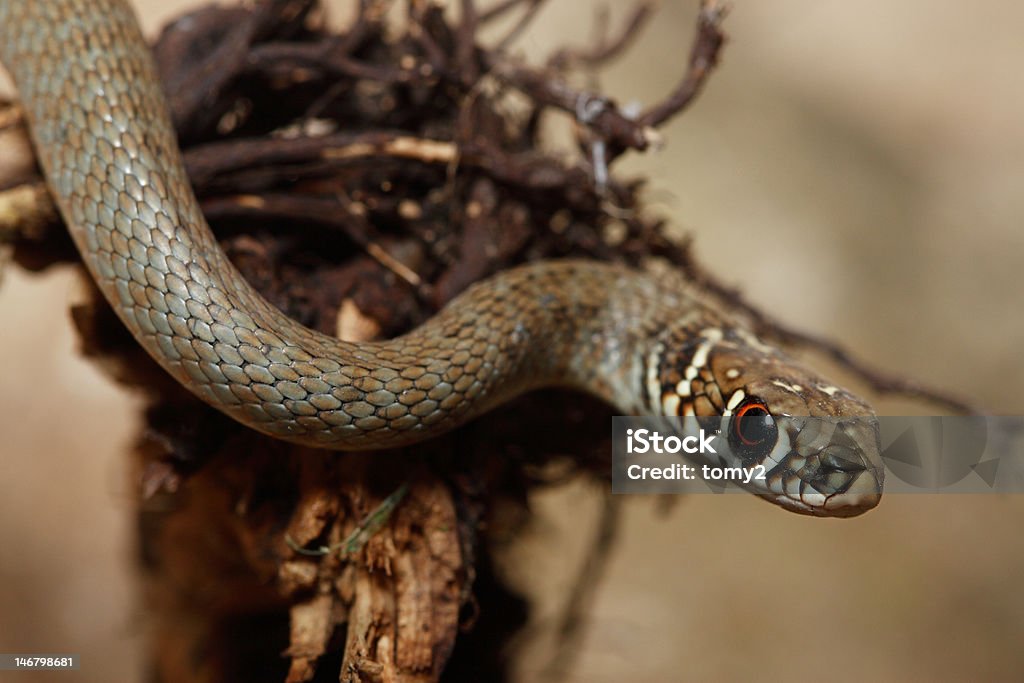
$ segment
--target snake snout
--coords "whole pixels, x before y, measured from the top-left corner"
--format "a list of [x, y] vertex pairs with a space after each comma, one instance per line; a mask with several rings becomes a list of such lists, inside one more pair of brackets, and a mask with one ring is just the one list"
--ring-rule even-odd
[[788, 500], [776, 499], [781, 503], [799, 512], [816, 516], [849, 517], [861, 514], [877, 506], [881, 498], [884, 476], [876, 418], [796, 418], [789, 421], [794, 446], [789, 462], [793, 468], [782, 474], [782, 487]]
[[836, 486], [826, 487], [827, 496], [821, 513], [828, 516], [849, 517], [861, 514], [877, 506], [881, 498], [884, 481], [884, 467], [880, 454], [880, 442], [877, 420], [872, 419], [846, 421], [835, 432], [832, 441], [820, 455], [821, 468], [818, 474], [828, 482], [834, 482]]

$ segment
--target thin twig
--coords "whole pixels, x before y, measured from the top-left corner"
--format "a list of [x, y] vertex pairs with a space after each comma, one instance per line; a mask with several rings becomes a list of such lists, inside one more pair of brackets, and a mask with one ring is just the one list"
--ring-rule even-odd
[[685, 270], [701, 287], [749, 316], [758, 334], [782, 345], [806, 349], [820, 353], [867, 384], [874, 391], [883, 395], [901, 396], [916, 400], [921, 400], [956, 413], [971, 415], [981, 414], [981, 408], [953, 394], [927, 386], [917, 381], [875, 368], [854, 356], [840, 344], [822, 337], [794, 329], [782, 323], [745, 299], [737, 289], [727, 286], [697, 263], [688, 252], [687, 246], [656, 238], [656, 242], [652, 245], [653, 251]]
[[614, 102], [600, 95], [574, 89], [550, 71], [540, 71], [495, 55], [487, 55], [491, 71], [497, 78], [522, 91], [536, 101], [550, 107], [554, 107], [579, 117], [579, 111], [592, 111], [587, 124], [595, 133], [616, 146], [629, 149], [646, 150], [657, 137], [653, 129], [638, 123], [622, 114]]
[[371, 36], [380, 33], [383, 21], [394, 0], [360, 0], [355, 20], [348, 29], [341, 37], [339, 48], [343, 54], [350, 54], [365, 40]]
[[300, 21], [312, 10], [315, 0], [263, 0], [244, 16], [227, 35], [220, 36], [216, 48], [200, 61], [192, 64], [190, 69], [177, 71], [178, 78], [169, 84], [169, 103], [179, 134], [186, 138], [199, 132], [219, 117], [219, 109], [209, 106], [221, 99], [222, 93], [234, 82], [247, 60], [250, 48], [267, 34], [276, 24]]
[[202, 201], [203, 213], [213, 220], [246, 217], [274, 218], [278, 220], [325, 225], [340, 229], [350, 240], [359, 246], [370, 256], [413, 288], [421, 299], [429, 299], [433, 290], [421, 277], [390, 254], [381, 246], [373, 225], [353, 209], [351, 202], [338, 196], [333, 199], [306, 197], [299, 198], [282, 194], [264, 194], [259, 196], [251, 195], [236, 195]]
[[592, 603], [601, 579], [607, 567], [608, 559], [621, 523], [622, 497], [605, 492], [604, 499], [596, 535], [579, 572], [574, 581], [557, 629], [558, 651], [544, 672], [544, 679], [552, 681], [564, 680], [578, 654], [585, 632], [586, 610]]
[[319, 557], [337, 552], [343, 557], [348, 557], [361, 551], [366, 544], [384, 525], [407, 494], [409, 489], [408, 482], [402, 484], [388, 496], [356, 526], [350, 534], [340, 542], [329, 546], [321, 546], [311, 549], [305, 548], [300, 545], [290, 536], [285, 534], [284, 541], [292, 551], [299, 555], [314, 557]]
[[496, 44], [494, 48], [496, 52], [504, 52], [522, 33], [532, 22], [543, 5], [546, 0], [529, 0], [529, 4], [526, 10], [509, 31]]
[[915, 380], [877, 369], [852, 355], [846, 348], [833, 341], [786, 327], [775, 322], [771, 330], [780, 337], [782, 343], [805, 348], [822, 353], [838, 365], [854, 374], [879, 394], [900, 396], [924, 401], [960, 414], [971, 415], [981, 414], [981, 408], [954, 395], [925, 385]]
[[488, 23], [499, 18], [522, 4], [535, 2], [538, 0], [503, 0], [479, 13], [479, 21], [481, 25]]
[[634, 8], [619, 35], [612, 40], [605, 40], [589, 49], [574, 49], [566, 48], [558, 50], [548, 62], [552, 67], [561, 70], [577, 65], [587, 68], [596, 68], [621, 55], [640, 35], [647, 22], [652, 16], [659, 3], [658, 0], [642, 0]]
[[728, 5], [718, 0], [703, 0], [697, 22], [697, 36], [690, 53], [688, 70], [680, 84], [670, 96], [641, 115], [638, 120], [645, 126], [658, 126], [687, 107], [699, 92], [717, 63], [721, 48], [725, 41], [725, 35], [721, 29], [721, 24], [728, 11]]
[[463, 82], [471, 85], [477, 81], [479, 69], [476, 57], [476, 37], [478, 25], [478, 17], [473, 0], [461, 0], [462, 14], [456, 37], [455, 56], [455, 62], [457, 70], [462, 76]]
[[297, 69], [315, 69], [327, 76], [340, 77], [368, 80], [381, 83], [406, 83], [421, 77], [419, 70], [411, 70], [361, 62], [350, 57], [339, 49], [340, 43], [331, 44], [326, 42], [318, 44], [275, 42], [256, 46], [250, 50], [244, 68], [245, 72], [287, 73]]
[[442, 10], [431, 3], [423, 0], [410, 0], [409, 13], [410, 22], [408, 33], [424, 52], [428, 62], [433, 68], [436, 73], [443, 73], [447, 72], [448, 56], [442, 47], [431, 34], [428, 27], [431, 13], [435, 13]]

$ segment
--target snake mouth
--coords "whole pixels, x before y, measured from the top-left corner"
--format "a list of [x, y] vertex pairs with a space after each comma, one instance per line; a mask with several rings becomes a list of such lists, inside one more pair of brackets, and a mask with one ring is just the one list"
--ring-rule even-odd
[[845, 492], [831, 495], [826, 500], [824, 511], [825, 516], [844, 517], [858, 516], [877, 506], [881, 498], [882, 492], [883, 470], [865, 470]]
[[877, 506], [881, 499], [882, 494], [881, 475], [866, 469], [846, 491], [825, 496], [821, 505], [794, 498], [784, 494], [761, 495], [762, 497], [793, 512], [810, 516], [843, 518], [859, 516]]
[[876, 507], [881, 500], [882, 492], [882, 473], [872, 470], [863, 470], [844, 492], [821, 496], [812, 496], [805, 498], [794, 498], [785, 494], [761, 495], [766, 499], [791, 511], [809, 516], [846, 518], [858, 516]]

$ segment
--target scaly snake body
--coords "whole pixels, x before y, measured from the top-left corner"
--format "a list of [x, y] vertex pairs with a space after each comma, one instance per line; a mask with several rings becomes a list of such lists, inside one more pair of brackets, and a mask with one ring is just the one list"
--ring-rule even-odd
[[[134, 336], [167, 371], [204, 401], [256, 430], [298, 443], [345, 450], [385, 448], [422, 440], [447, 430], [523, 392], [544, 385], [566, 385], [596, 394], [628, 413], [711, 416], [749, 412], [766, 417], [777, 434], [761, 458], [772, 456], [772, 479], [754, 492], [797, 511], [828, 515], [854, 515], [876, 504], [881, 490], [881, 469], [870, 408], [852, 395], [826, 383], [758, 340], [737, 315], [713, 309], [697, 287], [680, 276], [658, 275], [592, 262], [543, 262], [514, 269], [474, 286], [421, 327], [395, 340], [349, 344], [302, 327], [265, 301], [229, 262], [210, 231], [189, 184], [150, 54], [126, 0], [0, 0], [0, 58], [15, 79], [50, 190], [94, 280]], [[801, 442], [800, 423], [789, 416], [866, 416], [851, 435], [814, 446]]]

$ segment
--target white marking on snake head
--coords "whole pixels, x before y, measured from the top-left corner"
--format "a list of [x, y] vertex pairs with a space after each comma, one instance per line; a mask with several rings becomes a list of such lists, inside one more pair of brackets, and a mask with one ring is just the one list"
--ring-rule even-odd
[[803, 387], [798, 384], [790, 384], [782, 380], [772, 379], [772, 384], [783, 389], [792, 393], [799, 394], [803, 391]]
[[736, 409], [745, 398], [746, 396], [745, 392], [741, 389], [739, 389], [732, 393], [726, 406], [727, 414], [731, 414], [732, 411]]
[[767, 355], [776, 355], [776, 351], [772, 347], [767, 345], [752, 333], [742, 328], [737, 328], [735, 331], [736, 335], [740, 337], [745, 344], [758, 351]]
[[651, 351], [646, 360], [646, 375], [645, 382], [649, 407], [653, 411], [657, 410], [659, 405], [662, 391], [661, 383], [659, 377], [659, 368], [661, 356], [665, 347], [661, 344], [657, 344]]
[[709, 354], [713, 347], [722, 340], [723, 334], [721, 330], [714, 328], [705, 329], [701, 334], [703, 340], [695, 350], [689, 366], [699, 369], [706, 366]]

